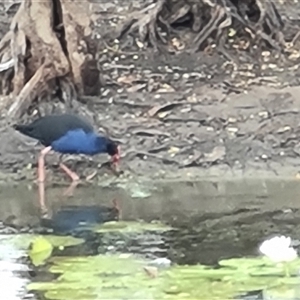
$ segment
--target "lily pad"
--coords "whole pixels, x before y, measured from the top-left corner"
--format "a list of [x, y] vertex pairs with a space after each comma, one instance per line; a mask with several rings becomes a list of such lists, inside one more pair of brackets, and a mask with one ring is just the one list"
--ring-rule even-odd
[[[277, 265], [262, 257], [254, 258], [238, 258], [222, 260], [217, 268], [200, 264], [191, 266], [181, 266], [172, 264], [169, 268], [158, 270], [157, 276], [153, 278], [146, 273], [144, 269], [149, 261], [130, 255], [113, 255], [100, 255], [88, 257], [52, 257], [49, 271], [58, 275], [57, 279], [51, 282], [36, 282], [28, 285], [28, 289], [43, 291], [46, 298], [50, 300], [93, 299], [131, 299], [161, 299], [180, 300], [199, 299], [210, 300], [233, 299], [239, 295], [255, 290], [270, 290], [274, 293], [281, 290], [283, 286], [287, 286], [291, 289], [298, 289], [300, 278], [296, 277], [284, 277], [283, 265]], [[132, 226], [137, 222], [111, 222], [102, 226], [103, 232], [119, 231], [132, 232], [132, 228], [136, 230], [145, 230], [145, 226]], [[294, 273], [299, 268], [299, 259], [289, 263], [289, 267]]]
[[56, 281], [47, 283], [33, 283], [26, 287], [30, 290], [44, 290], [46, 298], [51, 299], [84, 299], [82, 298], [76, 298], [79, 293], [85, 292], [85, 299], [97, 299], [94, 295], [101, 295], [101, 299], [121, 299], [130, 295], [130, 299], [152, 299], [151, 295], [151, 291], [155, 285], [161, 284], [161, 282], [149, 280], [143, 269], [144, 262], [133, 257], [125, 258], [116, 255], [112, 256], [101, 255], [93, 257], [86, 257], [70, 258], [60, 257], [53, 260], [54, 265], [49, 271], [61, 274]]
[[84, 242], [84, 240], [79, 238], [75, 238], [71, 236], [66, 236], [46, 235], [24, 234], [21, 234], [17, 235], [6, 235], [4, 240], [1, 240], [4, 242], [8, 244], [10, 244], [18, 249], [23, 250], [27, 250], [30, 245], [36, 238], [41, 236], [49, 242], [54, 247], [64, 247], [76, 245], [80, 244]]
[[29, 256], [33, 265], [38, 266], [44, 264], [45, 260], [47, 260], [51, 255], [53, 250], [53, 246], [52, 245], [48, 240], [41, 236], [39, 237], [38, 237], [31, 243], [29, 251]]
[[287, 285], [283, 285], [283, 286], [275, 288], [266, 289], [264, 292], [264, 296], [269, 299], [283, 299], [290, 300], [299, 299], [300, 297], [300, 290], [293, 287], [291, 289], [291, 287]]
[[112, 222], [107, 222], [103, 224], [93, 226], [93, 231], [99, 233], [112, 232], [133, 233], [147, 231], [168, 231], [172, 229], [172, 228], [164, 224], [159, 222], [155, 223], [147, 223], [142, 221], [138, 222], [124, 221], [114, 222], [116, 221], [110, 221]]
[[[252, 276], [285, 276], [285, 269], [283, 264], [277, 264], [265, 257], [258, 257], [256, 258], [235, 258], [224, 260], [219, 261], [219, 265], [225, 268], [229, 268], [240, 274], [245, 273]], [[300, 259], [296, 259], [295, 261], [289, 262], [287, 266], [290, 274], [297, 274], [300, 267]]]
[[223, 267], [228, 267], [236, 269], [244, 269], [258, 267], [267, 266], [271, 266], [275, 265], [273, 264], [268, 260], [267, 260], [263, 257], [260, 257], [256, 258], [233, 258], [219, 261], [218, 264]]
[[[222, 267], [216, 268], [202, 265], [188, 266], [173, 265], [168, 269], [159, 270], [157, 278], [150, 278], [143, 269], [147, 262], [132, 255], [127, 256], [111, 255], [99, 255], [91, 257], [54, 257], [51, 261], [53, 265], [49, 269], [51, 273], [58, 274], [58, 278], [52, 282], [38, 282], [29, 284], [27, 289], [43, 291], [47, 299], [59, 300], [84, 299], [98, 299], [100, 294], [102, 299], [168, 299], [172, 300], [191, 299], [198, 299], [201, 294], [201, 299], [214, 300], [231, 299], [240, 294], [254, 290], [273, 289], [280, 288], [284, 283], [296, 288], [300, 282], [299, 278], [289, 278], [276, 276], [268, 274], [264, 276], [253, 276], [243, 268]], [[243, 266], [249, 266], [251, 270], [258, 268], [267, 268], [269, 273], [274, 271], [272, 267], [261, 264], [261, 257], [256, 260], [251, 258], [248, 262], [243, 261]], [[240, 259], [236, 259], [235, 264]]]
[[232, 277], [235, 273], [235, 270], [225, 269], [220, 268], [220, 269], [209, 268], [209, 267], [201, 265], [197, 265], [192, 267], [190, 266], [186, 267], [176, 266], [169, 272], [169, 276], [172, 278], [184, 278], [186, 279], [191, 278], [198, 277], [199, 279], [203, 277], [207, 279], [212, 278], [217, 279], [221, 279], [228, 276]]

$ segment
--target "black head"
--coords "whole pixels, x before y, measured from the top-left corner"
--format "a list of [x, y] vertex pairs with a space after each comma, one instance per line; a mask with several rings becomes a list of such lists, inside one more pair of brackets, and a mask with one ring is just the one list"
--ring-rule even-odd
[[110, 140], [108, 140], [107, 143], [107, 153], [111, 156], [115, 156], [113, 155], [118, 154], [119, 151], [118, 146], [116, 143]]
[[117, 163], [119, 161], [120, 157], [120, 146], [114, 142], [110, 140], [108, 140], [107, 143], [107, 153], [112, 157], [113, 161], [113, 162]]

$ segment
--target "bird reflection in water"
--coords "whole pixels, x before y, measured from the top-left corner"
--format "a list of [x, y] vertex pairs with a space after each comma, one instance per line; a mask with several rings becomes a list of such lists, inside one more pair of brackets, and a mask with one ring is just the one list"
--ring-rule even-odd
[[[41, 212], [41, 225], [44, 227], [51, 228], [55, 234], [67, 234], [72, 233], [77, 230], [83, 229], [90, 225], [99, 224], [110, 221], [116, 221], [120, 219], [121, 213], [119, 202], [115, 199], [112, 200], [112, 206], [96, 205], [90, 205], [92, 206], [84, 205], [75, 205], [61, 206], [57, 211], [50, 210], [47, 206], [45, 196], [45, 189], [44, 182], [38, 182], [39, 192], [39, 204]], [[75, 182], [74, 181], [67, 190], [74, 189]]]
[[[39, 204], [42, 214], [47, 214], [47, 210], [45, 198], [45, 182], [37, 182], [38, 186], [38, 192]], [[76, 187], [80, 184], [80, 181], [73, 181], [65, 191], [64, 190], [63, 196], [70, 197], [74, 195], [74, 191]]]

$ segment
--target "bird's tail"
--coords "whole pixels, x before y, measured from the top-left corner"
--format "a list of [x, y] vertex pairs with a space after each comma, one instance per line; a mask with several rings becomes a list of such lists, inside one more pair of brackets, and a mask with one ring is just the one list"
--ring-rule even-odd
[[18, 131], [23, 134], [28, 136], [32, 137], [32, 127], [31, 127], [27, 125], [22, 125], [14, 124], [13, 127], [16, 131]]

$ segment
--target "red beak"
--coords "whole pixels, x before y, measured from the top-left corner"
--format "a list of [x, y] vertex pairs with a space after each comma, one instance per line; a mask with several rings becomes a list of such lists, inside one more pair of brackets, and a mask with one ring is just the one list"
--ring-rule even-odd
[[116, 154], [112, 156], [112, 162], [115, 167], [117, 167], [118, 164], [120, 160], [120, 146], [117, 147], [117, 152]]

